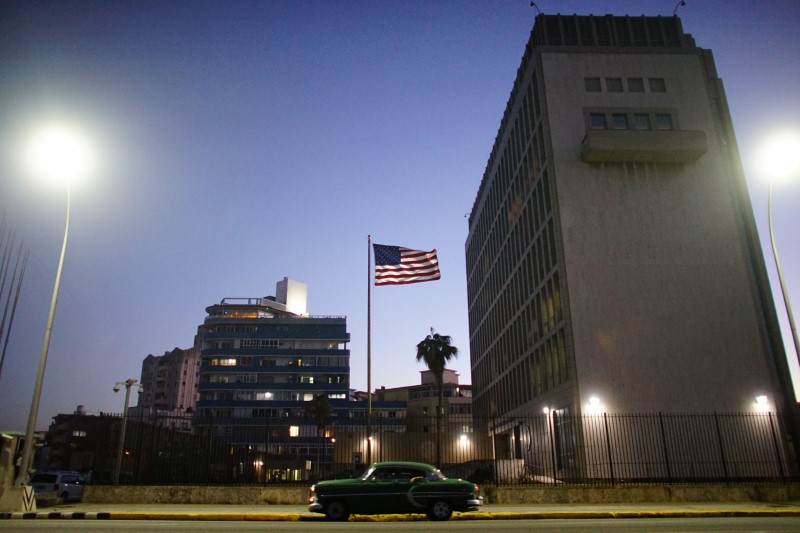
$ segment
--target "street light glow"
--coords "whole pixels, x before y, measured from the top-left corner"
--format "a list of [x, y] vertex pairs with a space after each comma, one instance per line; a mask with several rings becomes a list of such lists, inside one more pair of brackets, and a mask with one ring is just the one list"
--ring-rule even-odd
[[758, 152], [758, 166], [770, 180], [778, 182], [787, 180], [795, 176], [800, 169], [800, 133], [786, 131], [774, 135], [765, 141]]
[[49, 182], [72, 184], [90, 174], [95, 165], [95, 157], [88, 139], [79, 132], [63, 124], [53, 123], [36, 132], [30, 140], [24, 155], [26, 166], [36, 175]]

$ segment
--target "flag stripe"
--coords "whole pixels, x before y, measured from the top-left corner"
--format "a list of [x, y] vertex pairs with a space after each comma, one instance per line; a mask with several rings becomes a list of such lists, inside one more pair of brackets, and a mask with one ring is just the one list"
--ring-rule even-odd
[[399, 247], [373, 244], [375, 255], [375, 285], [406, 284], [438, 280], [440, 276], [437, 253], [435, 249], [427, 252]]

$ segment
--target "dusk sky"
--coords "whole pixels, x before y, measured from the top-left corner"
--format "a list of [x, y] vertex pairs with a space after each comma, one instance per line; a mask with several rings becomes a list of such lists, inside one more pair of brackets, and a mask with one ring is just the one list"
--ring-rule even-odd
[[[418, 384], [423, 365], [415, 362], [415, 345], [433, 329], [452, 337], [461, 354], [453, 365], [464, 383], [471, 383], [464, 250], [467, 222], [536, 13], [529, 0], [458, 1], [415, 0], [267, 1], [62, 1], [2, 0], [0, 7], [0, 210], [31, 254], [0, 383], [0, 430], [25, 430], [64, 228], [66, 193], [31, 180], [18, 161], [28, 131], [55, 116], [69, 121], [89, 135], [100, 157], [98, 172], [73, 189], [70, 236], [36, 429], [46, 429], [52, 417], [84, 405], [88, 413], [122, 411], [124, 394], [111, 391], [116, 381], [139, 377], [144, 357], [191, 346], [207, 307], [226, 298], [275, 295], [275, 283], [285, 276], [308, 284], [308, 311], [314, 315], [345, 315], [351, 337], [351, 388], [366, 390], [368, 235], [377, 243], [438, 251], [442, 278], [434, 282], [373, 289], [373, 388]], [[701, 47], [711, 49], [726, 90], [791, 364], [797, 366], [768, 237], [766, 176], [756, 165], [756, 149], [773, 131], [800, 126], [800, 0], [689, 0], [677, 10], [684, 27]], [[776, 237], [791, 300], [800, 313], [800, 178], [775, 189]], [[544, 14], [673, 15], [675, 0], [537, 1]]]

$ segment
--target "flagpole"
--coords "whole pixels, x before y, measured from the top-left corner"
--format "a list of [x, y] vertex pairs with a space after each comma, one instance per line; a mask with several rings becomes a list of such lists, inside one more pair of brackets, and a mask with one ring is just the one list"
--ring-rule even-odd
[[368, 403], [367, 420], [367, 442], [366, 463], [368, 467], [371, 463], [372, 455], [371, 456], [372, 448], [372, 424], [371, 420], [372, 416], [371, 371], [371, 252], [372, 248], [371, 243], [371, 235], [368, 235], [368, 288], [367, 286], [368, 302], [367, 333], [367, 399]]

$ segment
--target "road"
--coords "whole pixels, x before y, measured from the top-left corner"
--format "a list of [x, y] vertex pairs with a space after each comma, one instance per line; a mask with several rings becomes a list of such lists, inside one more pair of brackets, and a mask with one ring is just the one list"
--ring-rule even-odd
[[465, 520], [434, 524], [425, 521], [407, 522], [346, 522], [342, 523], [312, 522], [181, 521], [75, 520], [0, 520], [0, 531], [7, 532], [54, 531], [63, 532], [137, 532], [148, 533], [170, 531], [258, 531], [269, 533], [295, 533], [309, 531], [385, 532], [396, 531], [503, 531], [507, 532], [518, 531], [535, 532], [546, 531], [613, 532], [724, 532], [728, 533], [773, 532], [800, 532], [800, 518], [773, 517], [711, 518], [696, 518], [599, 519], [513, 520]]

